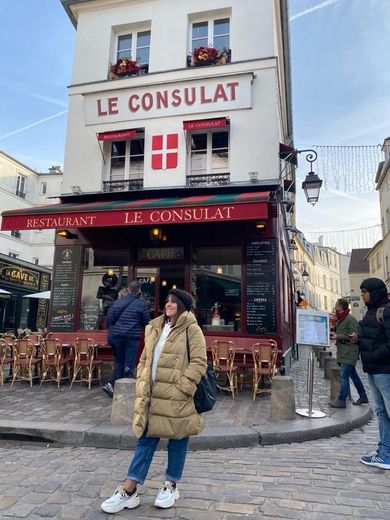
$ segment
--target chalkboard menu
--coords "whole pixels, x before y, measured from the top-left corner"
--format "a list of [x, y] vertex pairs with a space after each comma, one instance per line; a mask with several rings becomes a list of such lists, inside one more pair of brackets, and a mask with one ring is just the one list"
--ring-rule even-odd
[[99, 312], [100, 308], [99, 307], [99, 302], [94, 302], [86, 301], [82, 303], [81, 307], [80, 320], [80, 330], [93, 330], [98, 328]]
[[63, 246], [57, 246], [55, 251], [54, 264], [54, 272], [52, 281], [51, 298], [51, 318], [49, 326], [49, 330], [56, 331], [74, 331], [75, 327], [75, 318], [79, 277], [81, 266], [81, 258], [82, 246], [73, 246], [69, 247]]
[[264, 334], [276, 332], [276, 247], [275, 240], [271, 239], [267, 239], [253, 241], [247, 242], [246, 247], [246, 330], [248, 334]]

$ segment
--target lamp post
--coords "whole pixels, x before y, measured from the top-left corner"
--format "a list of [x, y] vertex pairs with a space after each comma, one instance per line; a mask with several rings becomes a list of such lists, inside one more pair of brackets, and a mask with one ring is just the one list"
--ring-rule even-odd
[[313, 171], [312, 165], [317, 159], [317, 154], [315, 150], [308, 149], [304, 150], [297, 150], [297, 153], [304, 153], [309, 152], [306, 156], [306, 161], [310, 163], [310, 172], [307, 174], [305, 179], [302, 183], [302, 188], [304, 191], [307, 201], [314, 206], [318, 202], [319, 198], [320, 190], [322, 185], [322, 181]]

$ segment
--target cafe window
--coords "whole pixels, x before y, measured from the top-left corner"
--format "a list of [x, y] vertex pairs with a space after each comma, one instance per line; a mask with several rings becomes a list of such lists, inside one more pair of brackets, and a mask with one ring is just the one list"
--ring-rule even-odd
[[214, 131], [189, 133], [188, 140], [189, 138], [189, 175], [195, 175], [220, 174], [229, 172], [229, 131], [225, 130], [221, 131]]
[[241, 331], [241, 317], [242, 313], [241, 290], [241, 246], [231, 246], [211, 247], [194, 247], [192, 267], [192, 292], [195, 302], [196, 313], [199, 323], [204, 331], [211, 331], [226, 332]]
[[144, 136], [136, 135], [138, 137], [124, 141], [113, 141], [109, 143], [110, 149], [110, 158], [108, 162], [109, 168], [108, 176], [110, 181], [130, 180], [131, 181], [139, 180], [143, 179], [144, 169]]
[[109, 250], [86, 248], [84, 259], [84, 270], [82, 286], [81, 311], [80, 316], [80, 330], [106, 329], [106, 314], [110, 307], [118, 298], [120, 290], [127, 285], [129, 254], [129, 250]]

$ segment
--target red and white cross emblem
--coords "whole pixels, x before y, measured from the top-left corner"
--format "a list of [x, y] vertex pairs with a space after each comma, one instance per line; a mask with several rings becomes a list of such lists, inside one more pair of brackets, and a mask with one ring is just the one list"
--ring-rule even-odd
[[157, 170], [173, 169], [177, 167], [178, 161], [178, 134], [168, 134], [166, 135], [156, 135], [152, 136], [152, 169]]

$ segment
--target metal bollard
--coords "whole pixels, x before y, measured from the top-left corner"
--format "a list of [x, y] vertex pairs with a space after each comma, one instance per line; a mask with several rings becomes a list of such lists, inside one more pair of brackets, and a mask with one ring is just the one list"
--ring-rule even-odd
[[307, 380], [308, 402], [308, 409], [297, 409], [296, 412], [299, 415], [312, 418], [321, 418], [325, 417], [325, 413], [317, 410], [312, 409], [313, 394], [314, 378], [314, 356], [313, 347], [309, 345], [308, 373]]

